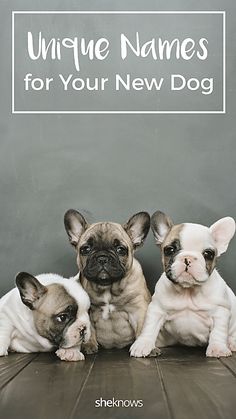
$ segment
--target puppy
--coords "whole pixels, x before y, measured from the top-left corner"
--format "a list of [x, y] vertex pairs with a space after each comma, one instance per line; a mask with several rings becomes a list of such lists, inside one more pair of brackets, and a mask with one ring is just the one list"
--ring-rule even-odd
[[130, 349], [131, 356], [138, 357], [148, 356], [155, 346], [160, 347], [181, 344], [191, 346], [207, 346], [206, 355], [210, 357], [226, 357], [232, 355], [232, 351], [236, 351], [236, 297], [217, 271], [215, 267], [217, 258], [226, 251], [229, 243], [235, 232], [235, 221], [229, 217], [220, 219], [209, 228], [201, 225], [188, 223], [178, 225], [174, 225], [168, 216], [158, 211], [152, 216], [151, 225], [157, 243], [161, 248], [164, 271], [156, 285], [155, 292], [150, 303], [142, 332]]
[[77, 263], [81, 273], [81, 282], [84, 288], [88, 293], [91, 300], [90, 316], [93, 327], [93, 332], [89, 343], [84, 346], [86, 353], [92, 353], [98, 351], [98, 343], [105, 348], [121, 348], [132, 343], [141, 331], [143, 324], [148, 304], [151, 299], [140, 264], [133, 256], [134, 251], [143, 244], [150, 227], [150, 217], [148, 213], [142, 212], [135, 214], [124, 226], [111, 222], [100, 222], [89, 225], [81, 214], [74, 210], [68, 210], [65, 215], [65, 227], [71, 244], [75, 247], [77, 254]]
[[90, 324], [88, 312], [90, 303], [88, 295], [77, 281], [78, 277], [67, 279], [55, 274], [43, 274], [36, 277], [24, 272], [16, 274], [16, 287], [0, 299], [0, 356], [7, 355], [9, 351], [28, 353], [35, 352], [47, 352], [57, 349], [56, 354], [61, 360], [70, 361], [84, 360], [84, 356], [80, 350], [82, 342], [87, 342], [90, 337]]

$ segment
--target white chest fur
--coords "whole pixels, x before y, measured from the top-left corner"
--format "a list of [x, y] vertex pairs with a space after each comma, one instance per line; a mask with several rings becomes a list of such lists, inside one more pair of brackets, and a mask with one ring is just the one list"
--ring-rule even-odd
[[114, 305], [110, 303], [111, 297], [110, 293], [108, 292], [107, 291], [104, 295], [104, 305], [102, 307], [102, 317], [104, 320], [108, 320], [110, 318], [111, 312], [112, 314], [115, 310], [115, 306]]
[[163, 328], [165, 330], [175, 339], [176, 343], [179, 343], [191, 346], [202, 345], [207, 343], [212, 325], [212, 320], [208, 313], [204, 312], [198, 312], [186, 309], [172, 314], [167, 316], [165, 324]]
[[215, 270], [207, 283], [193, 289], [189, 288], [185, 289], [175, 287], [162, 275], [159, 291], [156, 288], [156, 304], [161, 305], [160, 309], [164, 311], [165, 315], [165, 321], [160, 332], [160, 338], [165, 346], [167, 340], [171, 337], [171, 343], [179, 343], [194, 346], [207, 344], [212, 329], [214, 325], [213, 319], [217, 311], [218, 307], [223, 307], [227, 310], [231, 309], [231, 304], [228, 292], [230, 291], [223, 280]]

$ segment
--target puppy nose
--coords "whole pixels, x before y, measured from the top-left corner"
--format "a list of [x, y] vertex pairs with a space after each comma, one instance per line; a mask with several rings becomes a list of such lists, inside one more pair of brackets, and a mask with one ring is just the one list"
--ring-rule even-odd
[[108, 261], [108, 256], [106, 255], [101, 255], [97, 257], [97, 261], [102, 265], [106, 264]]
[[191, 265], [191, 263], [197, 260], [197, 257], [190, 255], [183, 255], [182, 259], [182, 263], [183, 261], [187, 267]]
[[186, 258], [185, 257], [184, 262], [186, 265], [187, 266], [189, 266], [191, 262], [189, 259]]
[[83, 337], [85, 333], [86, 329], [86, 326], [82, 326], [80, 330], [80, 336]]

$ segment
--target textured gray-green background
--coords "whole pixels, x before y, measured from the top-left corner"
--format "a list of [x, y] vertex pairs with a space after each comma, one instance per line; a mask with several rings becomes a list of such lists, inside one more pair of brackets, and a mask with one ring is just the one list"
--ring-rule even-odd
[[[226, 215], [236, 216], [235, 180], [236, 147], [235, 130], [236, 106], [235, 87], [236, 5], [234, 0], [226, 1], [130, 1], [23, 1], [0, 0], [0, 64], [1, 68], [0, 91], [1, 110], [0, 139], [1, 143], [0, 166], [0, 238], [1, 294], [11, 288], [17, 271], [24, 270], [34, 273], [53, 271], [67, 276], [76, 273], [75, 254], [68, 244], [63, 225], [63, 214], [70, 207], [82, 210], [90, 221], [107, 219], [122, 222], [135, 212], [146, 209], [151, 213], [157, 209], [165, 210], [177, 222], [197, 222], [209, 224]], [[227, 10], [227, 115], [11, 115], [11, 10], [31, 10], [198, 10]], [[161, 271], [159, 252], [150, 234], [144, 247], [137, 255], [143, 266], [148, 282], [152, 288]], [[236, 239], [231, 244], [227, 254], [222, 257], [219, 264], [220, 270], [229, 284], [236, 290], [235, 265]]]

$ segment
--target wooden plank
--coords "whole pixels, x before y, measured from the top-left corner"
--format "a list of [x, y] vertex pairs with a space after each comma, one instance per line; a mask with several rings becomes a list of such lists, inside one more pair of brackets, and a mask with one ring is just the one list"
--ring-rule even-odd
[[[163, 390], [162, 383], [156, 367], [154, 358], [146, 359], [140, 359], [130, 358], [127, 350], [106, 350], [99, 352], [93, 368], [85, 384], [72, 414], [72, 418], [79, 418], [82, 412], [83, 419], [101, 418], [102, 419], [142, 418], [149, 419], [169, 419], [170, 415], [165, 394]], [[141, 407], [124, 407], [130, 403], [139, 403], [144, 405]], [[111, 407], [104, 407], [108, 400]], [[94, 407], [97, 405], [103, 405], [100, 407]], [[119, 407], [114, 404], [118, 403]]]
[[232, 356], [232, 357], [225, 358], [221, 358], [221, 362], [231, 371], [234, 376], [236, 376], [236, 353], [234, 352]]
[[164, 387], [166, 391], [167, 397], [172, 415], [176, 419], [199, 419], [199, 415], [203, 419], [231, 419], [235, 418], [236, 404], [235, 390], [236, 386], [236, 379], [226, 367], [217, 359], [212, 359], [202, 358], [182, 361], [163, 360], [163, 361], [156, 360], [158, 367], [163, 378]]
[[0, 390], [22, 370], [35, 358], [36, 358], [37, 354], [16, 354], [10, 353], [8, 356], [4, 357], [0, 357]]
[[[236, 354], [232, 357], [220, 360], [206, 358], [204, 349], [180, 348], [164, 348], [162, 356], [157, 359], [138, 359], [130, 358], [127, 350], [100, 351], [94, 363], [95, 356], [88, 356], [85, 362], [71, 363], [62, 362], [53, 354], [28, 355], [12, 354], [8, 357], [0, 358], [0, 384], [3, 388], [0, 395], [1, 417], [6, 418], [42, 419], [49, 418], [63, 419], [67, 418], [98, 419], [126, 419], [142, 418], [149, 419], [199, 419], [231, 419], [235, 418], [236, 402], [235, 392], [236, 384]], [[142, 400], [144, 407], [104, 407], [104, 402], [108, 400], [135, 401]], [[103, 407], [95, 407], [95, 400], [101, 401], [101, 396], [103, 401]]]
[[25, 368], [11, 381], [3, 388], [0, 395], [1, 417], [6, 418], [43, 419], [47, 418], [64, 419], [69, 417], [83, 385], [84, 381], [89, 373], [94, 361], [94, 356], [87, 356], [86, 361], [76, 362], [66, 362], [60, 361], [53, 353], [42, 353]]
[[198, 347], [177, 346], [173, 346], [175, 347], [161, 348], [161, 354], [162, 355], [158, 356], [158, 361], [167, 361], [165, 360], [172, 361], [192, 361], [197, 360], [203, 362], [208, 362], [212, 360], [214, 358], [207, 358], [206, 355], [206, 348]]

